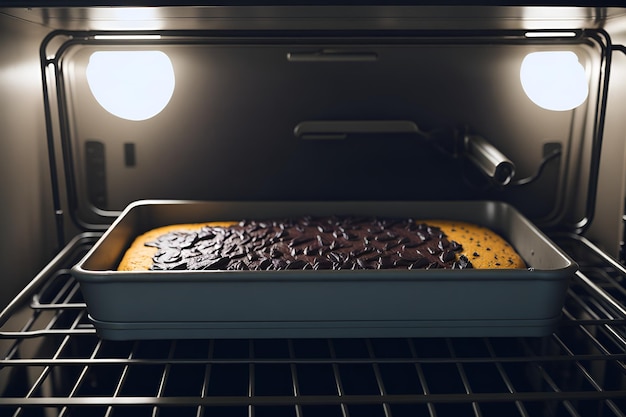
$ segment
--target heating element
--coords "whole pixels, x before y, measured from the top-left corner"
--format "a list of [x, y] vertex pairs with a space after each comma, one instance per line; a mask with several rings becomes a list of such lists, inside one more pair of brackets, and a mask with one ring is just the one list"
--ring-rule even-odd
[[168, 340], [116, 342], [99, 339], [88, 319], [79, 287], [68, 270], [84, 255], [100, 235], [88, 232], [73, 240], [0, 316], [2, 355], [0, 361], [0, 381], [10, 381], [0, 392], [0, 416], [170, 416], [375, 416], [626, 416], [626, 306], [625, 269], [583, 238], [575, 236], [554, 236], [555, 241], [580, 263], [580, 272], [572, 279], [561, 322], [553, 335], [545, 338], [496, 338], [302, 339]]

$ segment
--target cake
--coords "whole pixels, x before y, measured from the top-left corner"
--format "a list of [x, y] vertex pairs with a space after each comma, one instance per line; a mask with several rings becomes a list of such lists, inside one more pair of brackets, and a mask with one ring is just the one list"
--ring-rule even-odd
[[506, 240], [490, 229], [473, 223], [445, 220], [418, 220], [403, 218], [338, 216], [303, 216], [295, 218], [171, 225], [153, 229], [137, 237], [125, 253], [118, 267], [119, 271], [176, 270], [278, 270], [409, 269], [526, 268], [523, 259]]

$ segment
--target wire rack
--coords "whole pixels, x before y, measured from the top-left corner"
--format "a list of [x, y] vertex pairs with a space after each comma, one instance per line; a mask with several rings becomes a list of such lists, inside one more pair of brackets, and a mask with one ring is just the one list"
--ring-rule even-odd
[[219, 416], [274, 417], [345, 416], [625, 416], [626, 410], [626, 297], [624, 268], [582, 238], [573, 236], [555, 237], [556, 242], [576, 259], [582, 270], [573, 278], [563, 311], [563, 319], [553, 335], [543, 338], [492, 338], [302, 339], [109, 341], [99, 339], [89, 321], [79, 287], [67, 270], [96, 242], [97, 234], [86, 234], [77, 238], [28, 286], [0, 316], [0, 416]]

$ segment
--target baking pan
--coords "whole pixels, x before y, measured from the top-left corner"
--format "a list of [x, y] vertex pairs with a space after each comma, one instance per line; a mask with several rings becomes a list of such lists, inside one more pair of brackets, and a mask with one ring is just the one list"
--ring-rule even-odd
[[[559, 318], [569, 281], [578, 266], [537, 228], [511, 205], [496, 201], [420, 202], [210, 202], [149, 200], [136, 202], [128, 206], [88, 253], [72, 270], [81, 287], [90, 317], [99, 335], [104, 339], [318, 337], [542, 336], [550, 334]], [[325, 270], [245, 271], [116, 271], [117, 265], [125, 251], [136, 236], [153, 228], [170, 224], [284, 217], [302, 215], [404, 216], [419, 219], [452, 219], [473, 222], [491, 228], [509, 241], [526, 261], [529, 269], [478, 270]]]

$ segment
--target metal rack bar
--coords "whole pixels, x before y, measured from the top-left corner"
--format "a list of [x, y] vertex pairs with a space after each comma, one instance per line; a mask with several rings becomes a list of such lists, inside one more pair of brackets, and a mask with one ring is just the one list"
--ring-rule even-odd
[[[381, 396], [386, 398], [387, 394], [386, 389], [382, 378], [380, 369], [378, 363], [374, 361], [375, 357], [374, 351], [372, 345], [371, 340], [367, 340], [366, 343], [369, 356], [373, 361], [372, 365], [374, 374], [376, 379], [376, 383]], [[384, 411], [386, 417], [391, 416], [391, 411], [388, 403], [382, 403]]]
[[[450, 340], [446, 340], [446, 346], [448, 349], [451, 358], [457, 362], [455, 364], [466, 394], [472, 395], [473, 393], [469, 380], [465, 371], [462, 363], [457, 361], [457, 356], [455, 352], [454, 347]], [[476, 417], [482, 417], [479, 405], [475, 400], [471, 404], [473, 412]]]
[[[288, 340], [288, 349], [289, 365], [292, 381], [293, 393], [294, 397], [300, 397], [301, 395], [300, 389], [298, 383], [297, 370], [295, 362], [295, 353], [293, 344], [293, 340]], [[295, 409], [296, 417], [302, 417], [303, 414], [301, 405], [297, 404]]]
[[[423, 370], [419, 363], [415, 362], [415, 369], [417, 373], [420, 385], [422, 388], [422, 395], [429, 397], [431, 395], [426, 378], [425, 377]], [[413, 341], [409, 339], [409, 346], [411, 353], [411, 358], [417, 358], [417, 353]], [[433, 403], [428, 401], [427, 405], [430, 416], [434, 417], [436, 414]]]
[[[116, 398], [120, 396], [121, 389], [125, 382], [128, 374], [129, 366], [131, 365], [126, 364], [123, 369], [122, 373], [118, 382], [112, 395], [113, 398]], [[104, 417], [110, 417], [113, 412], [113, 406], [108, 406]], [[129, 360], [133, 359], [137, 343], [134, 344], [135, 348], [130, 353], [128, 357]], [[99, 341], [99, 346], [101, 346], [101, 341]], [[92, 355], [92, 357], [94, 356], [96, 355]]]
[[[494, 350], [493, 346], [488, 339], [485, 342], [489, 355], [493, 360], [499, 375], [504, 382], [509, 393], [514, 394], [516, 391], [512, 382], [510, 378], [503, 368], [502, 363], [497, 357]], [[528, 417], [528, 413], [524, 405], [521, 401], [515, 401], [515, 406], [519, 412], [521, 417]]]
[[[345, 394], [341, 380], [337, 362], [334, 359], [336, 359], [335, 349], [331, 340], [327, 341], [331, 357], [333, 360], [331, 363], [333, 372], [333, 376], [335, 381], [337, 393], [337, 398], [345, 398]], [[341, 408], [343, 417], [349, 417], [349, 412], [347, 408], [347, 404], [342, 401]]]

